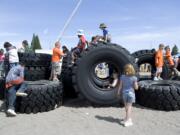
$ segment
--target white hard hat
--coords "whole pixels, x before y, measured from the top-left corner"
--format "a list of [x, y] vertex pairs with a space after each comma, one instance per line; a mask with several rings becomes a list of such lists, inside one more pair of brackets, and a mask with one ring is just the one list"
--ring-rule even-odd
[[80, 36], [84, 35], [84, 30], [78, 30], [77, 33], [77, 35], [81, 35]]

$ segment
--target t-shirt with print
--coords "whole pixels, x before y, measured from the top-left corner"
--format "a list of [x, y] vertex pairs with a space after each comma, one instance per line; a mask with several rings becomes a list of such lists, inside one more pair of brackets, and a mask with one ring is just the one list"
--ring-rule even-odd
[[6, 83], [13, 81], [18, 80], [22, 78], [24, 78], [24, 67], [23, 67], [19, 65], [16, 66], [12, 68], [11, 69], [8, 73], [8, 74], [6, 78]]
[[123, 92], [134, 92], [134, 83], [137, 82], [137, 77], [133, 76], [122, 75], [120, 78], [120, 79], [122, 82], [122, 88]]

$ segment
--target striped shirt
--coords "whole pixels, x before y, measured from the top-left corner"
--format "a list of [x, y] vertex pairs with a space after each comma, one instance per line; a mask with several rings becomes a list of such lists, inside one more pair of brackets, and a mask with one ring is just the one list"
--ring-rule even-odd
[[24, 67], [20, 66], [22, 65], [18, 65], [12, 68], [11, 69], [8, 73], [8, 74], [6, 78], [6, 83], [13, 81], [18, 80], [22, 78], [24, 78]]

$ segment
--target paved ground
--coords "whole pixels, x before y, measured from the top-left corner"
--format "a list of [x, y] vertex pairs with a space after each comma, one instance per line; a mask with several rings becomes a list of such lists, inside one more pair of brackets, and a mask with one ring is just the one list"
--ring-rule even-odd
[[12, 118], [7, 117], [3, 111], [4, 109], [2, 100], [0, 103], [1, 106], [0, 111], [0, 135], [121, 135], [166, 135], [180, 135], [180, 111], [171, 112], [167, 112], [144, 109], [140, 106], [134, 107], [133, 113], [134, 115], [133, 122], [134, 120], [134, 126], [126, 128], [121, 125], [120, 121], [124, 116], [124, 108], [116, 107], [93, 107], [88, 104], [84, 101], [78, 99], [74, 99], [76, 100], [67, 101], [64, 106], [52, 111], [44, 113], [32, 114], [28, 115], [24, 114], [20, 114], [16, 117]]

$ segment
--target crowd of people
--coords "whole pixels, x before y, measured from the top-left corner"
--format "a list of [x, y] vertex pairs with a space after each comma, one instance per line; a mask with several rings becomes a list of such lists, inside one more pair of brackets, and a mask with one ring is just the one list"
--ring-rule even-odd
[[[6, 51], [5, 55], [3, 49], [0, 50], [0, 61], [1, 63], [5, 60], [9, 62], [9, 68], [7, 73], [6, 71], [6, 79], [7, 99], [8, 103], [7, 114], [11, 115], [12, 116], [16, 116], [15, 108], [16, 96], [27, 96], [26, 92], [25, 92], [27, 88], [27, 84], [24, 81], [24, 71], [25, 63], [21, 62], [19, 62], [18, 51], [21, 52], [29, 52], [31, 51], [29, 47], [28, 43], [25, 39], [22, 43], [22, 48], [21, 48], [17, 50], [15, 46], [8, 42], [4, 42], [4, 47]], [[133, 65], [129, 64], [127, 64], [126, 66], [125, 64], [123, 75], [119, 76], [121, 77], [116, 76], [115, 78], [119, 78], [115, 81], [119, 81], [119, 85], [117, 93], [117, 96], [120, 97], [120, 93], [122, 93], [123, 100], [124, 102], [126, 115], [123, 121], [124, 126], [131, 126], [133, 125], [132, 118], [132, 105], [135, 101], [135, 92], [138, 88], [138, 84], [136, 74]], [[92, 39], [90, 43], [88, 43], [85, 37], [84, 31], [83, 30], [79, 30], [78, 29], [77, 34], [79, 41], [76, 47], [71, 50], [72, 52], [72, 64], [74, 63], [76, 59], [86, 47], [97, 43], [98, 42], [111, 42], [111, 39], [108, 32], [107, 27], [103, 22], [99, 27], [102, 31], [102, 36], [96, 36], [92, 37]], [[177, 68], [176, 70], [179, 60], [180, 60], [180, 56], [175, 57], [174, 60], [171, 54], [170, 47], [168, 46], [165, 47], [165, 55], [163, 52], [164, 48], [164, 44], [160, 44], [158, 49], [155, 54], [155, 59], [156, 71], [155, 75], [154, 80], [162, 80], [162, 78], [160, 77], [163, 70], [164, 58], [167, 60], [170, 67], [174, 72], [174, 73], [178, 73]], [[52, 65], [51, 74], [49, 80], [55, 81], [59, 81], [58, 78], [61, 72], [61, 62], [63, 57], [66, 56], [69, 51], [66, 46], [61, 46], [61, 45], [60, 41], [56, 42], [54, 47], [52, 51], [53, 52], [51, 61]]]

